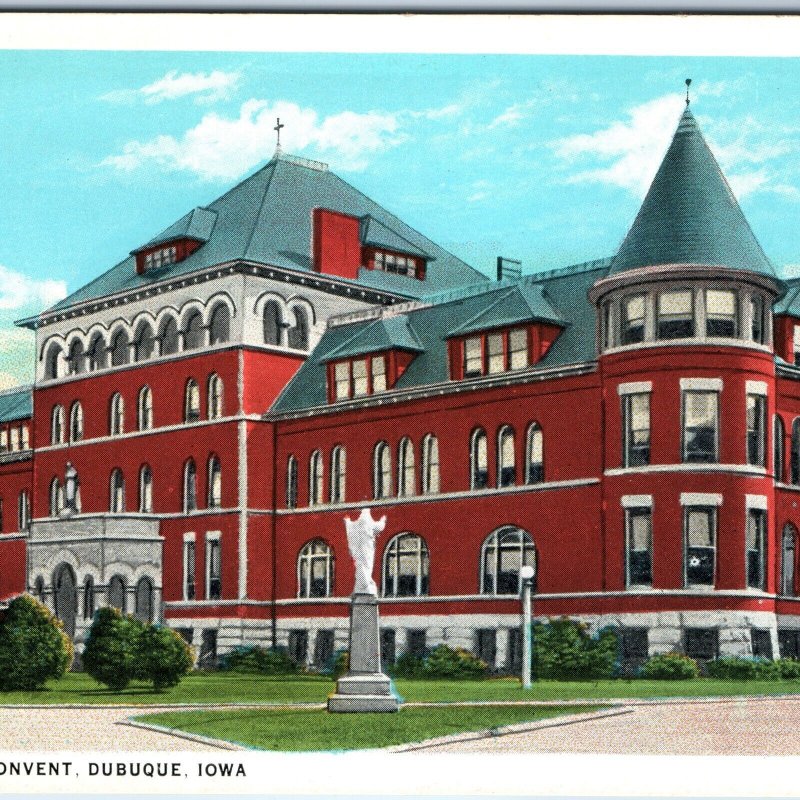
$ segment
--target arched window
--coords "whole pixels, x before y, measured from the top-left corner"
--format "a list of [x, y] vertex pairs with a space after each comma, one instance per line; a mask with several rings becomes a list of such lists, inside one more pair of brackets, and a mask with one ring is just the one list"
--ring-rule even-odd
[[201, 348], [205, 345], [205, 332], [201, 312], [195, 311], [188, 317], [184, 334], [184, 350], [189, 350]]
[[48, 347], [45, 363], [45, 379], [54, 379], [60, 377], [61, 371], [61, 363], [63, 356], [61, 347], [57, 343], [53, 343]]
[[134, 361], [139, 362], [152, 358], [155, 354], [156, 341], [152, 327], [147, 321], [141, 323], [137, 331], [134, 341]]
[[220, 418], [223, 414], [223, 386], [221, 378], [214, 372], [209, 376], [208, 383], [208, 419], [215, 419]]
[[211, 455], [208, 464], [208, 508], [218, 508], [221, 504], [221, 493], [222, 489], [221, 482], [221, 467], [219, 458], [215, 455]]
[[427, 434], [422, 441], [422, 490], [424, 494], [434, 494], [440, 492], [440, 482], [439, 459], [438, 440], [436, 436], [432, 434]]
[[30, 522], [30, 502], [29, 495], [27, 490], [22, 490], [18, 496], [18, 528], [21, 532], [28, 529]]
[[137, 414], [138, 418], [138, 429], [141, 431], [153, 429], [153, 415], [152, 392], [149, 386], [145, 385], [140, 390], [138, 397], [138, 410]]
[[488, 450], [486, 433], [483, 429], [479, 428], [473, 432], [471, 439], [470, 464], [471, 474], [471, 478], [470, 489], [484, 489], [488, 484]]
[[123, 434], [124, 430], [124, 402], [123, 398], [119, 393], [115, 393], [111, 399], [110, 408], [109, 431], [111, 436]]
[[288, 331], [288, 347], [300, 350], [307, 350], [309, 342], [309, 329], [308, 316], [306, 310], [297, 306], [293, 308], [294, 324]]
[[89, 371], [95, 371], [107, 367], [107, 348], [102, 334], [98, 332], [93, 337], [91, 341], [86, 355]]
[[184, 512], [191, 512], [197, 510], [197, 491], [196, 468], [194, 460], [190, 458], [184, 465], [183, 490]]
[[422, 537], [409, 533], [403, 533], [390, 540], [384, 552], [383, 569], [383, 595], [387, 597], [407, 597], [427, 595], [429, 590], [429, 557], [427, 545]]
[[128, 364], [130, 356], [130, 345], [127, 333], [123, 329], [112, 338], [111, 353], [111, 362], [112, 366], [118, 366]]
[[790, 472], [791, 484], [796, 485], [800, 485], [800, 416], [794, 419], [792, 426], [790, 464]]
[[797, 592], [796, 585], [797, 530], [791, 523], [784, 526], [782, 537], [781, 589], [780, 590], [782, 595], [795, 597]]
[[392, 489], [391, 451], [389, 446], [385, 441], [381, 441], [375, 446], [373, 458], [373, 481], [374, 495], [375, 499], [384, 499], [391, 496]]
[[71, 345], [69, 353], [69, 370], [70, 374], [80, 374], [84, 372], [86, 368], [84, 349], [83, 343], [77, 338]]
[[334, 559], [332, 550], [326, 542], [321, 539], [316, 539], [307, 543], [301, 550], [298, 557], [298, 598], [311, 598], [330, 597], [333, 591]]
[[779, 483], [784, 481], [784, 461], [785, 439], [785, 430], [782, 418], [776, 414], [774, 418], [774, 440], [773, 444], [774, 468], [774, 480]]
[[230, 312], [228, 306], [223, 303], [219, 303], [212, 312], [209, 325], [210, 335], [210, 344], [214, 345], [226, 342], [230, 339]]
[[330, 503], [343, 503], [345, 499], [346, 475], [346, 452], [343, 446], [338, 445], [333, 448], [331, 454], [330, 477]]
[[415, 460], [414, 450], [412, 441], [408, 437], [404, 437], [399, 443], [398, 452], [398, 496], [412, 496], [416, 494], [416, 483]]
[[58, 477], [54, 477], [51, 482], [49, 493], [49, 508], [51, 517], [55, 517], [59, 515], [63, 509], [63, 488]]
[[544, 481], [543, 457], [543, 435], [540, 426], [534, 422], [528, 427], [526, 450], [526, 481], [530, 484], [539, 483]]
[[34, 595], [40, 602], [45, 603], [45, 588], [44, 580], [42, 576], [37, 576], [34, 583]]
[[136, 583], [135, 596], [135, 617], [142, 622], [149, 623], [153, 621], [153, 582], [147, 577], [143, 577]]
[[149, 513], [153, 511], [152, 498], [152, 471], [148, 464], [141, 465], [139, 476], [139, 511], [142, 513]]
[[507, 425], [501, 427], [498, 433], [498, 487], [504, 487], [513, 486], [516, 482], [515, 453], [515, 436], [513, 428]]
[[315, 450], [310, 456], [309, 467], [309, 505], [316, 505], [322, 502], [323, 490], [323, 464], [321, 454], [319, 450]]
[[282, 315], [280, 306], [276, 300], [269, 300], [264, 304], [263, 317], [263, 335], [265, 344], [280, 346], [283, 327]]
[[168, 316], [162, 325], [160, 337], [161, 341], [161, 354], [166, 355], [177, 354], [180, 348], [180, 337], [177, 322], [174, 317]]
[[60, 404], [53, 407], [51, 417], [51, 444], [55, 445], [64, 443], [64, 408]]
[[95, 609], [94, 579], [89, 575], [85, 580], [83, 594], [83, 615], [86, 620], [92, 619]]
[[536, 553], [533, 541], [528, 533], [517, 528], [507, 527], [494, 532], [487, 537], [483, 544], [481, 558], [481, 593], [492, 595], [518, 595], [521, 588], [520, 570], [522, 566], [532, 566], [536, 570]]
[[286, 503], [287, 508], [292, 509], [296, 508], [297, 504], [298, 480], [298, 467], [296, 458], [292, 455], [289, 455], [287, 463]]
[[77, 401], [72, 404], [70, 412], [70, 442], [76, 442], [82, 440], [83, 436], [83, 413], [81, 403]]
[[199, 386], [195, 380], [190, 378], [186, 383], [185, 392], [185, 422], [197, 422], [200, 418], [200, 399]]
[[124, 613], [126, 604], [126, 585], [124, 579], [118, 575], [114, 575], [110, 580], [108, 586], [108, 603], [110, 607], [115, 608]]
[[125, 509], [125, 486], [123, 474], [119, 468], [115, 468], [111, 473], [110, 482], [110, 501], [109, 506], [111, 513], [124, 513]]

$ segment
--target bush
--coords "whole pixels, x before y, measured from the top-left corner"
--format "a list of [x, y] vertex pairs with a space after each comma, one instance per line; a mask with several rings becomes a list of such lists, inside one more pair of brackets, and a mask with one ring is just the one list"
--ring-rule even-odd
[[780, 677], [779, 669], [772, 660], [732, 656], [718, 658], [708, 662], [706, 666], [706, 672], [709, 677], [725, 680], [774, 680]]
[[349, 668], [349, 652], [346, 650], [341, 650], [336, 653], [334, 660], [332, 672], [331, 674], [334, 679], [337, 680], [348, 672]]
[[130, 616], [123, 616], [119, 610], [108, 607], [103, 607], [97, 611], [90, 629], [82, 657], [83, 667], [86, 673], [96, 680], [114, 690], [119, 691], [127, 687], [131, 679], [141, 674], [137, 668], [139, 655], [138, 648], [138, 639], [144, 627], [142, 623]]
[[41, 689], [47, 680], [61, 678], [72, 663], [74, 652], [71, 640], [64, 632], [60, 622], [44, 605], [30, 595], [24, 594], [12, 600], [0, 624], [0, 691]]
[[666, 653], [653, 656], [644, 663], [640, 670], [640, 677], [647, 679], [666, 680], [686, 680], [699, 677], [700, 672], [697, 662], [693, 659], [680, 653]]
[[582, 680], [606, 678], [613, 676], [616, 663], [618, 647], [617, 635], [611, 628], [604, 629], [595, 637], [590, 636], [586, 625], [566, 618], [550, 620], [544, 624], [535, 624], [533, 631], [533, 674], [538, 678], [547, 678], [559, 680]]
[[796, 680], [800, 679], [800, 663], [797, 659], [783, 658], [775, 661], [774, 663], [780, 678], [788, 680]]
[[393, 677], [406, 678], [419, 678], [423, 676], [425, 662], [424, 658], [406, 652], [397, 659], [393, 665], [389, 665], [388, 670]]
[[184, 675], [190, 671], [193, 665], [193, 654], [191, 648], [177, 632], [168, 627], [145, 625], [138, 635], [136, 646], [136, 655], [134, 667], [134, 677], [151, 682], [155, 691], [159, 692], [166, 688], [176, 686]]
[[458, 648], [453, 649], [443, 644], [434, 648], [424, 660], [422, 671], [422, 676], [432, 678], [469, 679], [484, 678], [487, 672], [487, 664], [464, 649]]
[[290, 674], [296, 672], [296, 666], [289, 656], [285, 648], [264, 648], [256, 646], [239, 646], [229, 653], [222, 659], [222, 668], [230, 671], [247, 672], [266, 674]]

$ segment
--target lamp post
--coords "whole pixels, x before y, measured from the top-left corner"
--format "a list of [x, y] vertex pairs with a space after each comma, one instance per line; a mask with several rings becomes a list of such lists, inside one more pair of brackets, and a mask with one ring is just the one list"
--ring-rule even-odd
[[526, 565], [521, 568], [520, 574], [522, 591], [521, 595], [523, 624], [522, 637], [522, 687], [528, 690], [531, 686], [532, 636], [532, 592], [534, 573], [534, 566]]

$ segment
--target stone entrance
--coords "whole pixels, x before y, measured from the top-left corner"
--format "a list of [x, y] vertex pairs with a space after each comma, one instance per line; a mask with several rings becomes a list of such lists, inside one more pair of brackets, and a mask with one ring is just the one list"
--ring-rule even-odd
[[77, 585], [74, 571], [68, 564], [62, 563], [56, 570], [53, 577], [53, 588], [54, 612], [61, 621], [65, 632], [72, 638], [74, 637], [78, 610]]

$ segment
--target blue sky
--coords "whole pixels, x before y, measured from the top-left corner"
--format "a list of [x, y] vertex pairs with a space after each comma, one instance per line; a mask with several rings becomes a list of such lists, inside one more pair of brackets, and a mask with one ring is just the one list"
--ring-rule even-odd
[[275, 116], [283, 122], [284, 151], [328, 162], [333, 171], [439, 243], [490, 274], [497, 254], [522, 260], [525, 273], [612, 255], [627, 231], [669, 141], [683, 106], [683, 78], [693, 77], [693, 109], [767, 255], [786, 272], [800, 272], [800, 92], [800, 59], [505, 56], [0, 51], [0, 388], [32, 380], [31, 334], [13, 328], [12, 321], [43, 309], [114, 264], [194, 206], [208, 203], [269, 159], [275, 147]]

